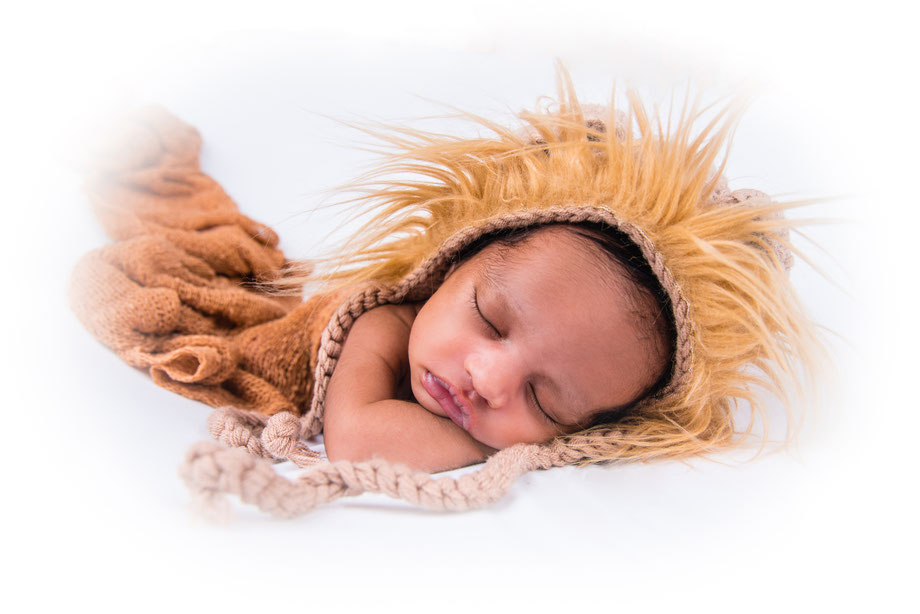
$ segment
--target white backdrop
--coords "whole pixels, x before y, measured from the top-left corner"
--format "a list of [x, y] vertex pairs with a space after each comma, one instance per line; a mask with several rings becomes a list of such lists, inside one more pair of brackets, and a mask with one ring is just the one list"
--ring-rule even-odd
[[[917, 550], [916, 461], [909, 452], [919, 423], [913, 394], [915, 334], [913, 228], [916, 222], [916, 88], [909, 82], [906, 20], [878, 2], [872, 16], [828, 11], [820, 3], [782, 2], [739, 11], [735, 2], [672, 3], [596, 7], [572, 1], [561, 15], [556, 3], [467, 2], [436, 9], [425, 3], [347, 4], [310, 9], [280, 4], [82, 3], [78, 8], [51, 4], [6, 19], [2, 47], [9, 87], [2, 113], [7, 194], [4, 388], [8, 445], [3, 447], [5, 599], [36, 612], [87, 604], [103, 612], [208, 606], [233, 611], [358, 605], [391, 610], [585, 606], [648, 611], [800, 611], [854, 604], [884, 611], [908, 609], [907, 580], [916, 577], [916, 564], [900, 560]], [[501, 119], [554, 91], [553, 59], [567, 63], [583, 101], [608, 100], [614, 78], [661, 103], [690, 80], [717, 94], [748, 87], [756, 97], [736, 137], [728, 174], [733, 188], [753, 187], [789, 198], [838, 197], [796, 215], [844, 219], [808, 231], [827, 251], [799, 242], [831, 278], [830, 282], [799, 264], [794, 277], [814, 318], [834, 331], [828, 338], [838, 366], [796, 449], [740, 465], [705, 462], [552, 470], [522, 478], [503, 502], [481, 511], [456, 515], [421, 512], [373, 495], [335, 504], [293, 521], [278, 521], [242, 507], [231, 525], [211, 527], [192, 516], [176, 469], [188, 444], [205, 437], [206, 408], [160, 389], [91, 339], [66, 309], [66, 278], [77, 257], [107, 241], [80, 196], [78, 178], [64, 163], [98, 119], [134, 103], [159, 102], [202, 131], [204, 167], [250, 216], [275, 227], [289, 256], [316, 255], [336, 221], [315, 210], [334, 186], [364, 170], [372, 157], [353, 147], [362, 138], [329, 118], [401, 122], [445, 112], [441, 102]]]

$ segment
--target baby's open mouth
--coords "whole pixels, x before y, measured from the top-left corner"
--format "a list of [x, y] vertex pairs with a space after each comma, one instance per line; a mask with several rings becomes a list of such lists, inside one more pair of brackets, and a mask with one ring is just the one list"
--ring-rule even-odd
[[449, 418], [462, 428], [468, 431], [470, 424], [470, 416], [463, 403], [458, 398], [454, 390], [451, 385], [435, 376], [431, 373], [426, 371], [422, 379], [423, 386], [428, 393], [438, 402]]

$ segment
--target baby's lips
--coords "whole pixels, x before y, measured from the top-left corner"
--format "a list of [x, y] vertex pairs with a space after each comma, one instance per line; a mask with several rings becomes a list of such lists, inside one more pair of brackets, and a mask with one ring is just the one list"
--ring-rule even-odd
[[448, 382], [436, 376], [429, 371], [425, 375], [423, 379], [423, 384], [427, 391], [439, 404], [450, 419], [466, 430], [469, 430], [470, 420], [469, 406], [464, 404], [463, 400], [458, 397], [456, 388]]
[[449, 386], [452, 398], [459, 407], [463, 415], [464, 421], [464, 428], [468, 431], [472, 428], [473, 416], [472, 408], [473, 404], [469, 396], [461, 389], [459, 389], [452, 385]]
[[473, 404], [469, 396], [465, 392], [461, 390], [457, 390], [453, 396], [469, 419], [471, 417]]

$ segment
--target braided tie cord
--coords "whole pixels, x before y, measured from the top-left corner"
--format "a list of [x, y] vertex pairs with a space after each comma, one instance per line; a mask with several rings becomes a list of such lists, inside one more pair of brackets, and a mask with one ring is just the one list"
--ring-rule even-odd
[[270, 417], [262, 413], [245, 411], [229, 407], [222, 407], [214, 411], [208, 419], [209, 433], [218, 441], [231, 448], [243, 448], [250, 454], [257, 457], [272, 460], [289, 460], [301, 467], [309, 466], [320, 461], [322, 457], [319, 453], [312, 450], [301, 440], [304, 434], [304, 423], [290, 412], [281, 412]]
[[208, 430], [213, 438], [231, 448], [244, 448], [253, 456], [269, 459], [273, 458], [270, 452], [266, 450], [261, 441], [261, 434], [268, 419], [266, 415], [254, 412], [249, 412], [229, 407], [219, 407], [209, 417], [207, 422]]
[[318, 506], [346, 496], [355, 496], [365, 492], [378, 492], [433, 510], [461, 511], [484, 506], [502, 497], [517, 477], [534, 469], [552, 467], [566, 462], [555, 449], [545, 446], [521, 444], [501, 451], [490, 458], [479, 471], [456, 478], [447, 477], [433, 478], [428, 474], [379, 459], [359, 462], [342, 461], [315, 465], [292, 481], [276, 473], [268, 462], [253, 457], [245, 449], [229, 449], [214, 442], [201, 442], [190, 449], [179, 473], [192, 493], [196, 503], [207, 513], [226, 511], [227, 503], [222, 493], [236, 494], [245, 503], [256, 505], [261, 510], [280, 517], [291, 517], [303, 514]]

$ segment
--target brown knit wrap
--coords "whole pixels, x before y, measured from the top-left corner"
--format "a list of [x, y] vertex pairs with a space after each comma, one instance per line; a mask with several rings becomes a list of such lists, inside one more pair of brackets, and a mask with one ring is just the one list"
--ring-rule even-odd
[[132, 366], [148, 369], [155, 384], [214, 407], [228, 406], [270, 414], [284, 411], [301, 414], [312, 398], [312, 377], [321, 332], [336, 304], [327, 297], [314, 297], [301, 304], [299, 298], [277, 298], [248, 289], [244, 283], [277, 275], [284, 263], [275, 232], [241, 214], [232, 199], [199, 168], [200, 138], [196, 130], [158, 108], [146, 108], [114, 125], [113, 136], [87, 162], [86, 192], [93, 209], [115, 243], [90, 252], [79, 261], [72, 276], [70, 298], [73, 311], [88, 330]]

